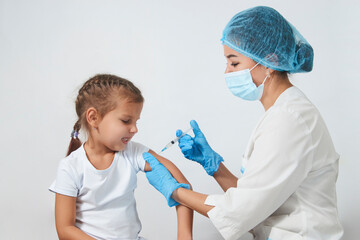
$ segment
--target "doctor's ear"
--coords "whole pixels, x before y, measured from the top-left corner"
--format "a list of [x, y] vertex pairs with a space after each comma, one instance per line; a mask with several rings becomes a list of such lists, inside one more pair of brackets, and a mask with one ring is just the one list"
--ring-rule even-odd
[[266, 74], [268, 75], [272, 75], [275, 70], [271, 69], [267, 67], [266, 68]]
[[99, 123], [101, 119], [99, 114], [97, 110], [93, 107], [90, 107], [86, 112], [86, 119], [88, 123], [91, 128], [97, 128]]

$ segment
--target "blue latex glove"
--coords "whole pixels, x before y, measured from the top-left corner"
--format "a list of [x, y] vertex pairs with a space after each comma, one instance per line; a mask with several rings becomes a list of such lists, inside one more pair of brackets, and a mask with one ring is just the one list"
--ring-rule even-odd
[[150, 184], [154, 186], [159, 192], [163, 194], [167, 201], [169, 207], [176, 206], [180, 204], [174, 200], [171, 198], [172, 192], [181, 187], [188, 189], [190, 189], [190, 185], [188, 184], [181, 184], [176, 181], [171, 174], [154, 156], [147, 152], [146, 152], [144, 153], [143, 154], [143, 158], [149, 163], [151, 168], [152, 168], [152, 171], [150, 171], [146, 172], [146, 176]]
[[[196, 121], [191, 119], [190, 124], [192, 126], [195, 137], [192, 137], [187, 134], [179, 139], [179, 146], [182, 152], [186, 158], [197, 162], [202, 165], [207, 173], [211, 176], [217, 171], [219, 166], [220, 162], [224, 161], [223, 158], [210, 147], [204, 135], [201, 131]], [[176, 135], [178, 138], [182, 134], [182, 130], [177, 130]]]

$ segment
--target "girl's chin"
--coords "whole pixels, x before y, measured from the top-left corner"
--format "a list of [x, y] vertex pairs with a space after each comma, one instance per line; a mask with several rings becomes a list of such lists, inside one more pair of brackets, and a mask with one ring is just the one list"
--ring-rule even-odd
[[121, 151], [125, 150], [126, 146], [125, 144], [115, 144], [117, 145], [112, 145], [111, 147], [109, 146], [108, 148], [115, 152]]
[[113, 151], [121, 151], [125, 150], [127, 146], [130, 141], [123, 141], [123, 140], [120, 142], [113, 142], [113, 143], [108, 145], [108, 148], [112, 150]]
[[122, 143], [116, 146], [117, 151], [122, 151], [126, 149], [127, 145], [127, 142], [126, 144]]

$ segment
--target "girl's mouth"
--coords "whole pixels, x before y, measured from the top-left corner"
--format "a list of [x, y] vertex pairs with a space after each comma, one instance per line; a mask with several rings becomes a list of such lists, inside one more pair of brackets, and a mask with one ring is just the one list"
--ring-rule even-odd
[[130, 138], [125, 137], [121, 139], [124, 144], [126, 144], [132, 139]]

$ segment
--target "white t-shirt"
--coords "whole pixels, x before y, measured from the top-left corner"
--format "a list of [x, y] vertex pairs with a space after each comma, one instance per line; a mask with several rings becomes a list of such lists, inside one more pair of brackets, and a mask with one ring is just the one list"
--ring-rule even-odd
[[145, 161], [141, 155], [150, 149], [136, 142], [129, 142], [124, 151], [116, 152], [112, 163], [110, 167], [104, 170], [98, 170], [91, 164], [87, 158], [83, 145], [60, 162], [57, 173], [56, 179], [50, 187], [49, 190], [56, 193], [77, 198], [76, 203], [76, 226], [89, 235], [97, 239], [115, 240], [130, 240], [141, 239], [138, 235], [141, 229], [141, 224], [137, 213], [134, 195], [134, 191], [137, 186], [137, 171], [144, 171]]
[[255, 129], [243, 157], [242, 177], [237, 181], [237, 187], [228, 189], [224, 195], [209, 195], [204, 203], [215, 207], [208, 212], [208, 216], [226, 240], [238, 240], [243, 234], [252, 229], [256, 240], [317, 240], [321, 239], [332, 240], [340, 240], [343, 232], [338, 215], [336, 193], [336, 183], [338, 172], [338, 164], [339, 156], [335, 150], [329, 133], [325, 124], [318, 111], [299, 89], [293, 86], [282, 93], [271, 108], [267, 110]]

